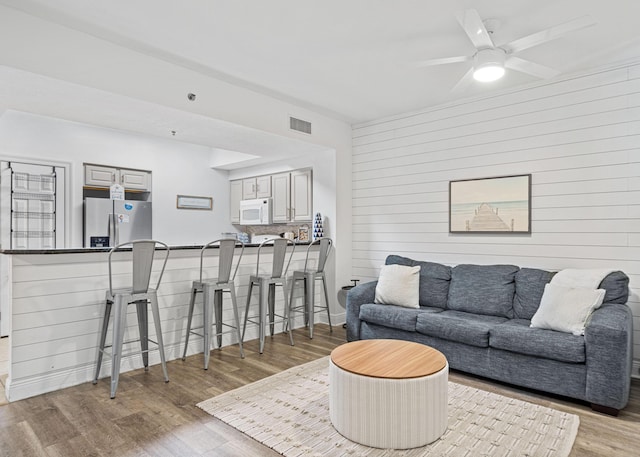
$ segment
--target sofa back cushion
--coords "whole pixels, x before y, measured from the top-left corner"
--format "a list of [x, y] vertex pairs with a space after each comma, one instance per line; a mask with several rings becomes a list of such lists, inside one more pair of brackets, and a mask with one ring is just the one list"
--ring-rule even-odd
[[606, 293], [604, 299], [604, 303], [612, 303], [625, 304], [628, 300], [629, 288], [628, 290], [629, 279], [627, 275], [620, 271], [615, 271], [606, 276], [600, 284], [599, 289], [605, 289]]
[[[551, 281], [555, 273], [545, 270], [526, 268], [521, 268], [516, 275], [515, 280], [515, 294], [513, 303], [514, 317], [522, 319], [531, 319], [538, 309], [544, 291], [545, 285]], [[629, 278], [622, 271], [615, 271], [605, 277], [598, 288], [607, 290], [604, 299], [604, 303], [612, 303], [625, 304], [628, 299], [628, 290]]]
[[515, 277], [515, 294], [513, 302], [514, 317], [521, 319], [531, 319], [538, 309], [544, 292], [545, 285], [550, 282], [556, 272], [545, 271], [547, 270], [527, 268], [521, 268], [517, 273]]
[[463, 264], [455, 267], [451, 270], [451, 281], [447, 306], [448, 309], [478, 314], [506, 317], [514, 318], [513, 301], [515, 290], [515, 277], [520, 267], [512, 265], [469, 265]]
[[441, 264], [423, 261], [418, 261], [408, 258], [396, 255], [389, 255], [386, 260], [387, 265], [394, 264], [410, 266], [420, 266], [419, 297], [419, 302], [420, 306], [424, 306], [442, 308], [446, 308], [449, 291], [449, 285], [451, 278], [451, 268]]

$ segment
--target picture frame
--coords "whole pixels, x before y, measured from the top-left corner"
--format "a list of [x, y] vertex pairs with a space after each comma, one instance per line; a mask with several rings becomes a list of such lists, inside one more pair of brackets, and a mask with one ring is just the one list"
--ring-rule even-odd
[[213, 198], [211, 197], [194, 196], [184, 195], [177, 195], [176, 206], [179, 209], [211, 210], [213, 206]]
[[449, 181], [449, 233], [482, 234], [531, 234], [531, 174], [517, 175]]

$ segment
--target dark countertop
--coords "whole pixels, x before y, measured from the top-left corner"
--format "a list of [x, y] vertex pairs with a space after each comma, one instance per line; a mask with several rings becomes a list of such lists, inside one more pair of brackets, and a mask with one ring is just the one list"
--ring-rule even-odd
[[[64, 248], [60, 249], [18, 249], [0, 250], [0, 254], [15, 254], [19, 255], [42, 254], [64, 254], [87, 253], [96, 253], [109, 252], [112, 248]], [[203, 245], [185, 245], [181, 246], [170, 246], [170, 250], [198, 250], [202, 249]], [[303, 242], [297, 243], [296, 241], [295, 246], [306, 246], [310, 244], [310, 242]], [[259, 244], [249, 243], [245, 243], [245, 247], [256, 247], [260, 246]], [[217, 248], [217, 246], [213, 246], [212, 248]]]

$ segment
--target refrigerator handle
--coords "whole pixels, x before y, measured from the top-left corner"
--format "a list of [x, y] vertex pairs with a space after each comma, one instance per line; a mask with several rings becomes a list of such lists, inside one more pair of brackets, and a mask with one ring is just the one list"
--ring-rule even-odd
[[115, 222], [114, 215], [115, 214], [112, 213], [108, 214], [108, 226], [109, 246], [113, 247], [117, 245], [115, 238]]
[[115, 242], [114, 246], [120, 245], [119, 244], [119, 230], [118, 217], [116, 213], [113, 214], [113, 215], [115, 238]]

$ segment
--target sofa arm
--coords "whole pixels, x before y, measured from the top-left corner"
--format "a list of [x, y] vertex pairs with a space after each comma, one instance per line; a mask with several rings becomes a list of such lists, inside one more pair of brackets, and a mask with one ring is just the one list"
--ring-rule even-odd
[[347, 341], [354, 341], [360, 339], [360, 321], [359, 317], [361, 305], [374, 302], [375, 296], [375, 289], [377, 284], [377, 280], [372, 282], [365, 283], [351, 289], [347, 294], [346, 313], [347, 337]]
[[617, 410], [624, 408], [628, 401], [629, 395], [633, 353], [633, 317], [630, 308], [625, 304], [619, 304], [605, 303], [592, 314], [589, 322], [585, 329], [586, 359], [587, 368], [586, 391], [586, 399], [593, 404], [603, 406]]

